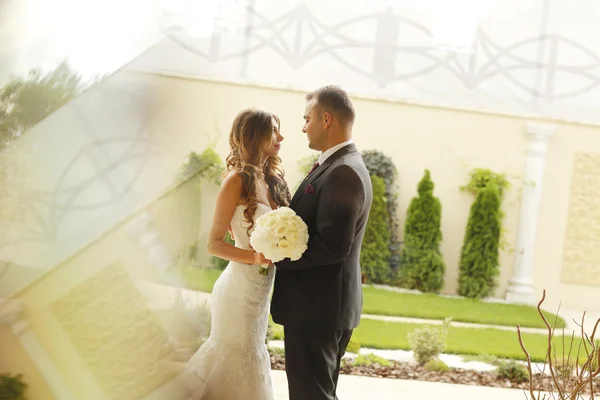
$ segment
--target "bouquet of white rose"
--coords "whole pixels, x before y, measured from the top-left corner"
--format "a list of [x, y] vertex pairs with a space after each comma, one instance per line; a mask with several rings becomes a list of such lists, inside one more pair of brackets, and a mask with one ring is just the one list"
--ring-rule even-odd
[[[255, 223], [255, 227], [250, 237], [250, 243], [254, 250], [264, 255], [264, 257], [274, 262], [282, 261], [285, 257], [295, 261], [300, 258], [306, 249], [309, 236], [308, 233], [308, 228], [304, 221], [289, 207], [282, 207], [268, 212], [258, 217]], [[261, 266], [260, 272], [263, 276], [268, 274], [268, 267]]]

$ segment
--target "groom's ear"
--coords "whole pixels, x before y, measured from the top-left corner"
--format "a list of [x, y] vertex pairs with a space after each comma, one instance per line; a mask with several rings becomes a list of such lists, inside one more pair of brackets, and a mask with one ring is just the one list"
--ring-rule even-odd
[[331, 125], [332, 121], [332, 115], [330, 112], [326, 111], [325, 111], [322, 118], [324, 123], [325, 127], [329, 127]]

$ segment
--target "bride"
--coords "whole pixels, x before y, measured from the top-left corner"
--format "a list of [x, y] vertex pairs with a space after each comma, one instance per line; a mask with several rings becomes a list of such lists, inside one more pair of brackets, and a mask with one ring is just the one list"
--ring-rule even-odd
[[[211, 298], [212, 326], [209, 338], [187, 364], [186, 372], [192, 377], [186, 386], [192, 400], [273, 400], [273, 393], [270, 372], [270, 359], [265, 342], [269, 311], [269, 298], [275, 272], [271, 262], [252, 249], [249, 243], [249, 237], [257, 217], [280, 206], [287, 206], [291, 198], [278, 155], [283, 138], [279, 130], [280, 125], [278, 117], [265, 111], [249, 109], [239, 113], [234, 120], [229, 139], [230, 152], [226, 160], [227, 169], [217, 197], [215, 213], [208, 241], [208, 252], [230, 262], [215, 284]], [[230, 228], [235, 239], [235, 246], [225, 243], [224, 238]], [[271, 264], [267, 276], [258, 273], [261, 264]]]

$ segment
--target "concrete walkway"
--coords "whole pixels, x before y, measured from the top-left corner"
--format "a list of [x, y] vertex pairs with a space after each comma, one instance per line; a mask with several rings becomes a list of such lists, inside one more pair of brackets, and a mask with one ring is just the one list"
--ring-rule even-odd
[[[526, 398], [523, 390], [443, 383], [393, 379], [376, 378], [344, 375], [340, 375], [339, 382], [338, 396], [340, 400], [363, 400], [367, 399], [388, 400], [422, 400], [426, 399], [463, 400], [475, 399], [496, 400], [522, 400]], [[284, 371], [272, 371], [273, 382], [275, 395], [275, 400], [289, 400], [287, 385], [287, 379]]]

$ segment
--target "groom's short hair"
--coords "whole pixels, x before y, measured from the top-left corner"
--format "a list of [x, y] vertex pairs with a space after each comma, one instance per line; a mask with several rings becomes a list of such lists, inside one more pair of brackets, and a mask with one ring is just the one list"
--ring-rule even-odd
[[315, 99], [316, 103], [323, 111], [327, 111], [333, 114], [344, 124], [352, 124], [355, 117], [355, 113], [353, 105], [347, 93], [338, 86], [333, 85], [329, 85], [320, 88], [306, 95], [306, 100], [309, 101]]

